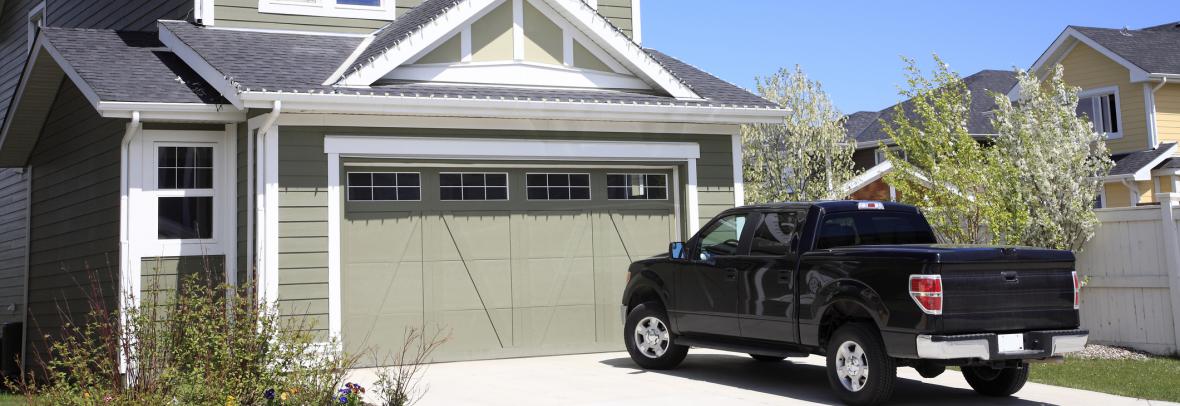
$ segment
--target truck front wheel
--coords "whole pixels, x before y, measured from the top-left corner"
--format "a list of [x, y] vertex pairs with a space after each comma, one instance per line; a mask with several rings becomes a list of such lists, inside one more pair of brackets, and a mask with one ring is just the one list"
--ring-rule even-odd
[[1029, 364], [1023, 364], [1019, 367], [997, 369], [986, 366], [966, 367], [961, 368], [963, 375], [970, 386], [978, 393], [986, 396], [1001, 397], [1009, 396], [1019, 391], [1026, 384], [1029, 374]]
[[875, 405], [887, 401], [892, 395], [896, 378], [896, 362], [886, 352], [883, 344], [875, 329], [863, 323], [849, 323], [837, 329], [828, 342], [827, 361], [829, 382], [833, 389], [844, 403], [851, 405]]
[[657, 302], [646, 302], [635, 307], [628, 315], [624, 326], [625, 344], [633, 361], [644, 369], [671, 369], [679, 365], [687, 355], [688, 347], [683, 345], [677, 345], [672, 342], [673, 335], [670, 330], [670, 324], [666, 311]]

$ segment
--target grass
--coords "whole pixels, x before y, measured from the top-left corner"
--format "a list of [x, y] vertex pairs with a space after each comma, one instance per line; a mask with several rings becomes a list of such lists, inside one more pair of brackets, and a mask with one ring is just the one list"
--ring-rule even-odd
[[1088, 390], [1129, 397], [1176, 402], [1180, 402], [1180, 359], [1159, 357], [1154, 357], [1145, 361], [1127, 360], [1103, 360], [1068, 358], [1062, 364], [1033, 364], [1029, 381], [1046, 384]]
[[16, 395], [0, 393], [0, 406], [11, 406], [24, 405], [26, 400], [22, 397]]

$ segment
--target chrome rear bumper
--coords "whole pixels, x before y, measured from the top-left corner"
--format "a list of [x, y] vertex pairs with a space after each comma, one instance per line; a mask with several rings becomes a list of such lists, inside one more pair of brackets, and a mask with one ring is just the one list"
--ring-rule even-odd
[[997, 343], [997, 335], [992, 333], [961, 335], [917, 335], [916, 346], [918, 357], [922, 359], [971, 359], [992, 360], [1015, 359], [1040, 359], [1060, 356], [1067, 353], [1081, 351], [1088, 340], [1088, 330], [1068, 330], [1064, 331], [1033, 331], [1024, 333], [1024, 350], [999, 353]]

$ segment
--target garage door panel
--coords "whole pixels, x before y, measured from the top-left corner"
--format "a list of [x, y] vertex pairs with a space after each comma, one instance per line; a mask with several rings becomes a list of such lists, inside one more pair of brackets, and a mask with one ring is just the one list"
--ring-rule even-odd
[[[619, 248], [626, 247], [622, 254], [626, 255], [635, 260], [649, 257], [667, 252], [668, 244], [674, 238], [674, 232], [670, 225], [674, 223], [671, 214], [666, 211], [661, 212], [651, 211], [628, 211], [624, 212], [615, 212], [606, 214], [616, 233], [600, 233], [608, 240], [612, 237], [616, 238], [615, 242], [606, 244], [601, 251], [596, 249], [596, 253], [601, 253], [607, 255], [620, 255]], [[609, 249], [614, 246], [614, 250]]]
[[347, 315], [343, 317], [343, 342], [346, 353], [361, 355], [360, 362], [362, 366], [379, 365], [389, 365], [385, 361], [389, 359], [395, 351], [403, 347], [405, 334], [408, 328], [414, 328], [421, 329], [423, 325], [423, 315], [420, 311], [409, 313], [389, 313], [376, 317], [365, 315]]
[[343, 248], [345, 261], [352, 263], [392, 263], [402, 261], [422, 261], [421, 217], [414, 212], [378, 212], [350, 213], [343, 229], [345, 243]]
[[342, 283], [345, 293], [358, 299], [343, 302], [343, 313], [376, 316], [391, 313], [422, 313], [423, 293], [423, 263], [406, 261], [392, 264], [387, 263], [369, 264], [354, 264], [349, 267], [349, 275]]
[[595, 329], [595, 305], [576, 305], [574, 306], [539, 307], [518, 307], [514, 312], [514, 321], [517, 333], [516, 345], [522, 347], [540, 348], [553, 347], [567, 347], [590, 344], [596, 342]]
[[447, 359], [466, 359], [490, 352], [504, 349], [507, 345], [512, 343], [511, 327], [512, 309], [491, 309], [487, 311], [481, 310], [455, 310], [427, 312], [428, 325], [442, 330], [450, 335], [450, 340], [439, 349], [439, 356]]
[[509, 259], [511, 255], [510, 246], [511, 227], [509, 214], [502, 212], [463, 212], [438, 215], [427, 215], [427, 260], [460, 260]]
[[593, 286], [594, 259], [590, 257], [585, 258], [539, 259], [519, 259], [514, 262], [513, 272], [514, 288], [514, 302], [515, 306], [533, 307], [580, 304], [592, 304], [594, 300], [593, 289], [586, 289]]
[[589, 215], [585, 211], [562, 212], [542, 212], [532, 211], [515, 216], [512, 233], [518, 239], [514, 247], [513, 255], [529, 258], [549, 258], [588, 257], [593, 255], [593, 248], [591, 239]]

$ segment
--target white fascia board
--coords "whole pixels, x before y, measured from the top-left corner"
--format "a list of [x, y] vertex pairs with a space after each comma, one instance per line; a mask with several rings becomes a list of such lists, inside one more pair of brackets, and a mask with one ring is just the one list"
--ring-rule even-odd
[[[370, 61], [359, 61], [365, 64], [353, 71], [346, 71], [353, 64], [344, 63], [338, 71], [342, 71], [344, 76], [338, 80], [340, 84], [346, 86], [369, 86], [394, 69], [409, 61], [425, 49], [452, 34], [459, 32], [463, 25], [479, 16], [485, 11], [497, 6], [506, 0], [463, 0], [441, 15], [424, 25], [407, 37]], [[336, 78], [332, 77], [328, 81], [335, 84]]]
[[634, 77], [620, 74], [568, 67], [522, 62], [507, 61], [503, 62], [446, 64], [408, 65], [397, 68], [385, 77], [391, 79], [438, 82], [561, 87], [598, 89], [602, 88], [619, 89], [651, 90], [647, 83]]
[[781, 123], [787, 113], [779, 109], [681, 106], [646, 104], [602, 103], [441, 98], [364, 95], [243, 92], [242, 97], [247, 108], [269, 108], [275, 100], [282, 101], [286, 110], [292, 112], [405, 115], [507, 118], [557, 119], [598, 121], [605, 120], [702, 123], [709, 124], [770, 124]]
[[358, 46], [341, 65], [322, 85], [327, 86], [331, 85], [340, 77], [345, 73], [346, 69], [354, 64], [356, 60], [368, 47], [375, 38], [375, 33], [367, 35]]
[[880, 179], [886, 174], [893, 169], [893, 164], [889, 161], [885, 161], [871, 168], [851, 179], [841, 186], [841, 190], [846, 194], [850, 194], [865, 187], [874, 182]]
[[95, 109], [105, 118], [130, 118], [134, 112], [140, 112], [142, 121], [200, 122], [225, 123], [233, 123], [246, 121], [246, 111], [235, 109], [227, 105], [223, 105], [196, 103], [155, 103], [133, 102], [99, 102]]
[[243, 104], [236, 87], [231, 82], [225, 74], [219, 71], [208, 62], [193, 49], [185, 43], [163, 25], [158, 23], [159, 37], [160, 41], [214, 88], [237, 109], [243, 109]]
[[[88, 83], [83, 80], [79, 74], [50, 42], [43, 40], [44, 36], [40, 34], [37, 41], [40, 45], [54, 60], [63, 71], [80, 90], [93, 107], [97, 109], [100, 99], [96, 92]], [[38, 49], [35, 46], [34, 52]]]
[[1133, 179], [1137, 181], [1148, 181], [1152, 179], [1151, 173], [1153, 169], [1167, 159], [1174, 156], [1179, 145], [1174, 143], [1173, 144], [1151, 161], [1136, 171], [1133, 176]]
[[541, 0], [563, 15], [583, 32], [590, 35], [595, 42], [610, 53], [615, 54], [616, 59], [627, 65], [628, 69], [646, 79], [678, 99], [702, 99], [698, 95], [655, 60], [635, 42], [619, 31], [607, 20], [595, 10], [581, 0]]
[[[1037, 60], [1031, 68], [1031, 72], [1040, 73], [1042, 69], [1057, 63], [1069, 53], [1078, 41], [1086, 45], [1129, 70], [1130, 82], [1140, 82], [1149, 80], [1151, 74], [1088, 37], [1072, 27], [1067, 27], [1052, 44]], [[1008, 97], [1012, 97], [1011, 91]]]
[[285, 113], [276, 122], [281, 126], [365, 127], [383, 128], [450, 129], [521, 131], [578, 132], [598, 132], [656, 134], [730, 135], [739, 133], [741, 127], [736, 124], [706, 124], [661, 122], [605, 121], [540, 119], [515, 119], [499, 118], [387, 115], [296, 113]]
[[391, 156], [421, 158], [443, 158], [460, 157], [465, 158], [555, 160], [575, 159], [584, 160], [661, 160], [680, 161], [700, 158], [700, 144], [687, 142], [580, 141], [558, 140], [512, 140], [490, 139], [401, 137], [327, 135], [324, 142], [324, 153], [347, 155], [360, 154], [368, 156]]

